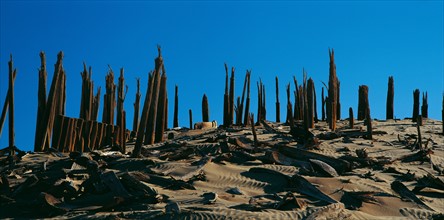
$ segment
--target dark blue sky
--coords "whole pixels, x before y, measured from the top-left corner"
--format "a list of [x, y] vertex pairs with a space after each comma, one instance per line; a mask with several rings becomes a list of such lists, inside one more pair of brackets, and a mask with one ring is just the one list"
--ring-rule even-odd
[[[236, 67], [236, 96], [240, 94], [246, 69], [252, 69], [252, 107], [256, 111], [256, 82], [261, 78], [265, 83], [267, 91], [267, 117], [274, 120], [274, 77], [279, 75], [281, 90], [281, 104], [285, 101], [284, 85], [292, 81], [292, 76], [302, 79], [302, 67], [314, 81], [319, 95], [323, 81], [328, 82], [328, 48], [335, 48], [337, 72], [341, 85], [342, 118], [347, 117], [348, 107], [357, 108], [359, 85], [368, 85], [371, 110], [374, 118], [384, 119], [388, 76], [393, 75], [395, 80], [395, 116], [399, 118], [410, 117], [412, 113], [412, 91], [417, 88], [429, 94], [429, 114], [431, 118], [440, 119], [444, 79], [443, 74], [443, 1], [300, 1], [296, 2], [280, 1], [219, 1], [215, 2], [197, 1], [156, 1], [152, 2], [132, 1], [0, 1], [0, 103], [3, 104], [7, 89], [7, 63], [12, 52], [18, 73], [16, 81], [16, 143], [19, 148], [31, 151], [34, 137], [37, 103], [38, 69], [40, 64], [39, 51], [46, 51], [48, 72], [48, 90], [52, 75], [57, 52], [64, 50], [64, 67], [67, 73], [67, 116], [78, 117], [80, 104], [82, 61], [92, 66], [95, 85], [103, 88], [108, 64], [117, 72], [122, 66], [125, 70], [125, 76], [129, 89], [125, 104], [128, 125], [132, 125], [132, 118], [136, 76], [141, 78], [143, 97], [146, 90], [147, 74], [154, 66], [154, 59], [157, 54], [156, 45], [161, 44], [167, 73], [170, 111], [172, 117], [174, 85], [179, 85], [179, 122], [181, 126], [188, 126], [188, 109], [193, 109], [194, 121], [201, 120], [201, 98], [205, 92], [209, 98], [210, 118], [222, 122], [224, 63]], [[8, 131], [6, 126], [0, 138], [0, 148], [7, 146]]]

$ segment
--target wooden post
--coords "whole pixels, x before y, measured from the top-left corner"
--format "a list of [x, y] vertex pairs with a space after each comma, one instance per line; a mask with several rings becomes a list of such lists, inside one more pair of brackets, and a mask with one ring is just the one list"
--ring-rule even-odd
[[313, 106], [314, 110], [314, 122], [317, 123], [318, 123], [319, 119], [318, 120], [317, 105], [317, 101], [316, 90], [313, 82], [313, 94], [314, 108]]
[[[42, 125], [43, 116], [46, 108], [46, 95], [47, 81], [46, 60], [45, 54], [42, 50], [40, 53], [41, 63], [39, 70], [38, 97], [38, 107], [36, 123], [36, 128], [34, 144], [34, 151], [38, 151], [39, 150], [35, 148], [39, 145], [39, 141], [41, 140], [41, 133], [42, 133], [39, 129]], [[0, 135], [1, 133], [1, 123], [0, 125]]]
[[387, 100], [386, 107], [386, 119], [393, 119], [394, 117], [394, 81], [393, 76], [390, 76], [388, 82]]
[[366, 112], [368, 108], [366, 107], [369, 106], [368, 99], [368, 86], [364, 85], [360, 85], [362, 86], [359, 86], [359, 90], [358, 109], [358, 114], [357, 119], [359, 120], [363, 120], [366, 118], [367, 112]]
[[336, 130], [337, 111], [338, 93], [337, 95], [338, 87], [338, 80], [336, 74], [336, 68], [334, 60], [334, 51], [332, 48], [331, 52], [329, 49], [330, 60], [329, 81], [328, 95], [329, 99], [329, 103], [327, 103], [330, 107], [331, 112], [328, 116], [329, 126], [332, 131]]
[[8, 95], [9, 101], [9, 150], [10, 156], [12, 159], [14, 154], [15, 156], [15, 140], [14, 119], [14, 75], [16, 75], [16, 69], [13, 69], [13, 59], [11, 54], [10, 56], [10, 61], [8, 62], [9, 70], [9, 97]]
[[106, 80], [106, 91], [104, 97], [104, 109], [103, 111], [102, 122], [107, 124], [114, 125], [114, 120], [115, 100], [115, 90], [116, 86], [114, 83], [114, 73], [110, 66], [109, 71], [105, 78]]
[[261, 120], [266, 120], [266, 111], [267, 113], [266, 106], [266, 93], [265, 86], [261, 81], [262, 87], [261, 86], [262, 90], [262, 93], [261, 91], [262, 99], [261, 103], [262, 105], [262, 109], [261, 114], [262, 112]]
[[340, 96], [340, 80], [339, 82], [338, 78], [336, 78], [337, 82], [337, 120], [340, 120], [341, 118], [341, 111]]
[[414, 100], [413, 111], [412, 120], [413, 122], [417, 122], [418, 116], [419, 116], [419, 112], [420, 104], [419, 105], [420, 99], [420, 93], [419, 89], [415, 89], [417, 90], [414, 90], [413, 95]]
[[[156, 143], [163, 142], [164, 140], [164, 133], [166, 126], [165, 127], [166, 113], [167, 98], [166, 87], [166, 79], [167, 81], [166, 73], [163, 69], [162, 72], [163, 72], [161, 77], [160, 86], [159, 102], [157, 111], [156, 128], [155, 137], [155, 141]], [[163, 65], [162, 63], [162, 69]]]
[[155, 129], [157, 114], [157, 109], [159, 98], [161, 75], [160, 70], [156, 70], [154, 74], [155, 74], [155, 78], [151, 102], [152, 102], [150, 108], [148, 118], [146, 131], [145, 136], [145, 144], [154, 144], [155, 138]]
[[[151, 101], [151, 96], [153, 92], [154, 77], [151, 72], [149, 75], [149, 81], [146, 94], [141, 116], [140, 125], [137, 131], [137, 136], [135, 145], [134, 149], [132, 153], [132, 157], [140, 157], [143, 142], [144, 134], [144, 133], [146, 126], [142, 126], [147, 124], [148, 118], [148, 111], [150, 107]], [[177, 85], [176, 87], [176, 100], [177, 100]], [[177, 109], [175, 106], [175, 108], [175, 113]], [[176, 101], [176, 105], [174, 105], [177, 106], [177, 101]]]
[[322, 115], [321, 120], [324, 121], [325, 121], [325, 100], [324, 91], [324, 87], [322, 87], [321, 94], [321, 107]]
[[38, 129], [42, 132], [37, 146], [35, 147], [36, 151], [40, 151], [47, 150], [45, 148], [46, 144], [51, 140], [48, 134], [50, 129], [52, 128], [52, 122], [51, 118], [54, 118], [56, 111], [58, 93], [59, 93], [57, 85], [63, 70], [62, 64], [63, 56], [63, 52], [59, 52], [57, 58], [57, 62], [55, 66], [53, 78], [50, 89], [47, 102], [46, 104], [45, 113], [42, 120], [42, 126]]
[[189, 109], [189, 122], [190, 124], [189, 125], [191, 131], [193, 128], [193, 122], [192, 115], [192, 111], [193, 110]]
[[291, 109], [291, 111], [289, 111], [288, 105], [293, 105], [291, 104], [290, 91], [290, 82], [286, 87], [287, 103], [287, 108], [286, 123], [290, 123], [290, 116], [293, 117], [293, 113]]
[[139, 116], [140, 100], [141, 96], [140, 89], [140, 78], [138, 78], [136, 79], [137, 83], [137, 88], [134, 105], [133, 123], [133, 127], [132, 129], [133, 131], [137, 131], [139, 124]]
[[354, 127], [354, 121], [353, 110], [350, 106], [349, 111], [349, 123], [350, 129], [353, 129]]
[[308, 128], [314, 128], [314, 86], [314, 82], [310, 77], [308, 80], [306, 96], [307, 108], [306, 106], [307, 112], [306, 114], [305, 112], [305, 118], [307, 122]]
[[370, 114], [370, 108], [371, 107], [367, 106], [366, 117], [365, 119], [367, 127], [367, 136], [366, 138], [370, 140], [374, 139], [372, 137], [372, 120]]
[[254, 146], [257, 147], [259, 146], [259, 142], [257, 138], [257, 134], [256, 132], [254, 120], [254, 114], [252, 113], [250, 113], [250, 117], [249, 117], [251, 121], [250, 121], [252, 129], [253, 136], [254, 140]]
[[173, 127], [179, 127], [178, 120], [178, 87], [176, 84], [175, 89], [175, 97], [174, 110]]
[[223, 118], [223, 125], [226, 127], [230, 126], [229, 125], [229, 120], [228, 120], [230, 112], [229, 111], [229, 96], [228, 79], [228, 67], [226, 63], [224, 64], [226, 76], [225, 77], [225, 89], [224, 93]]
[[280, 123], [280, 109], [279, 94], [278, 78], [277, 75], [275, 79], [276, 81], [276, 122]]
[[234, 121], [234, 101], [235, 93], [234, 95], [235, 87], [235, 69], [233, 66], [231, 70], [230, 84], [229, 101], [229, 112], [230, 110], [229, 119], [229, 125], [233, 125]]
[[425, 94], [423, 93], [422, 99], [421, 114], [423, 118], [428, 118], [428, 96], [427, 91]]
[[248, 77], [249, 73], [249, 69], [248, 71], [247, 69], [244, 81], [242, 96], [241, 101], [239, 106], [238, 104], [238, 117], [236, 119], [236, 124], [238, 125], [242, 125], [243, 119], [242, 121], [243, 115], [244, 103], [245, 95], [247, 84]]
[[296, 120], [300, 120], [301, 114], [301, 100], [299, 92], [299, 88], [297, 80], [295, 76], [293, 76], [293, 79], [295, 87], [294, 96], [294, 100], [293, 119]]
[[[122, 67], [120, 70], [120, 75], [118, 80], [118, 84], [117, 105], [117, 119], [116, 123], [117, 125], [120, 129], [118, 133], [117, 134], [117, 138], [119, 141], [120, 149], [123, 154], [125, 154], [126, 146], [125, 140], [126, 126], [125, 128], [126, 121], [124, 107], [124, 101], [126, 96], [125, 93], [124, 89], [125, 87], [124, 70]], [[128, 88], [126, 85], [126, 90], [128, 90]]]
[[245, 108], [244, 121], [244, 126], [248, 125], [250, 121], [249, 118], [250, 99], [250, 84], [251, 70], [249, 70], [247, 76], [248, 74], [247, 91], [247, 95]]
[[101, 87], [98, 87], [98, 89], [93, 101], [92, 114], [91, 120], [96, 121], [97, 121], [99, 108], [100, 104]]
[[204, 93], [202, 100], [202, 118], [203, 122], [209, 122], [209, 113], [208, 100], [206, 95]]
[[262, 102], [261, 104], [262, 100], [262, 85], [257, 82], [258, 100], [257, 98], [258, 102], [257, 117], [257, 123], [259, 123], [261, 119], [262, 111], [261, 113], [262, 109]]
[[423, 149], [422, 144], [422, 138], [420, 128], [421, 125], [422, 127], [422, 117], [420, 114], [417, 119], [417, 124], [416, 128], [417, 126], [418, 138], [418, 146], [421, 151]]

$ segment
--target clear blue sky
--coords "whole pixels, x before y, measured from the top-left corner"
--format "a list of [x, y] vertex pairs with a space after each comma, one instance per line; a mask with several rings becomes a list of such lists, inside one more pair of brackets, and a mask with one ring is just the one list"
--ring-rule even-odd
[[[40, 64], [39, 51], [45, 51], [47, 56], [48, 80], [48, 91], [57, 52], [64, 51], [64, 67], [67, 73], [67, 116], [78, 117], [80, 102], [82, 61], [92, 66], [95, 85], [104, 87], [108, 63], [117, 72], [123, 66], [129, 90], [125, 104], [128, 125], [132, 125], [136, 76], [141, 78], [143, 101], [146, 89], [147, 74], [154, 66], [154, 59], [157, 54], [156, 45], [161, 44], [168, 80], [170, 127], [172, 123], [175, 84], [179, 85], [179, 125], [188, 126], [188, 109], [192, 109], [194, 121], [201, 120], [201, 98], [205, 92], [209, 98], [210, 118], [222, 122], [224, 79], [224, 62], [236, 68], [236, 96], [240, 95], [246, 69], [252, 69], [252, 105], [255, 112], [257, 92], [255, 84], [261, 76], [267, 91], [267, 118], [275, 120], [274, 76], [279, 76], [281, 104], [286, 102], [284, 85], [291, 81], [294, 74], [300, 81], [303, 67], [315, 81], [319, 103], [322, 81], [327, 82], [329, 69], [328, 48], [334, 48], [338, 75], [341, 85], [342, 118], [348, 117], [347, 109], [352, 106], [356, 111], [358, 100], [358, 86], [364, 84], [369, 86], [369, 99], [373, 118], [384, 119], [388, 76], [393, 75], [395, 80], [395, 116], [399, 118], [410, 117], [412, 113], [412, 93], [415, 88], [428, 92], [430, 118], [441, 119], [441, 107], [444, 81], [443, 76], [443, 1], [300, 1], [296, 2], [280, 1], [219, 1], [215, 2], [197, 1], [156, 1], [152, 2], [132, 1], [0, 1], [0, 102], [2, 106], [7, 92], [9, 53], [13, 55], [18, 74], [15, 85], [16, 145], [25, 150], [33, 149], [37, 104], [38, 68]], [[7, 120], [0, 140], [0, 148], [6, 147], [8, 143]], [[98, 116], [101, 121], [103, 102]], [[282, 106], [281, 118], [286, 116]]]

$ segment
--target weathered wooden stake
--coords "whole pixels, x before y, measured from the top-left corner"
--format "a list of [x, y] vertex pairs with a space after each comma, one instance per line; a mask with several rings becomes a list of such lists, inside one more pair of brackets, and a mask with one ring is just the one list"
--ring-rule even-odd
[[[46, 99], [47, 77], [46, 64], [46, 60], [45, 53], [42, 51], [40, 52], [41, 64], [39, 71], [38, 98], [38, 107], [36, 123], [36, 128], [34, 144], [34, 151], [38, 151], [37, 147], [41, 139], [40, 135], [42, 132], [38, 129], [42, 127], [41, 126], [44, 113], [46, 108], [46, 104], [47, 100]], [[1, 134], [1, 125], [3, 124], [0, 124], [0, 136]]]
[[245, 108], [244, 121], [244, 126], [246, 126], [248, 125], [250, 121], [249, 116], [250, 100], [250, 84], [251, 70], [249, 70], [247, 76], [248, 74], [247, 91], [247, 95]]
[[250, 117], [249, 115], [251, 126], [252, 126], [252, 130], [254, 141], [254, 146], [257, 147], [259, 146], [259, 142], [257, 138], [257, 135], [255, 127], [254, 118], [254, 114], [252, 113], [250, 113]]
[[50, 140], [50, 136], [48, 134], [52, 128], [52, 122], [51, 118], [54, 118], [55, 112], [56, 114], [57, 99], [59, 96], [58, 86], [60, 78], [61, 73], [63, 70], [62, 64], [63, 56], [63, 52], [59, 52], [57, 56], [57, 61], [55, 65], [54, 73], [53, 78], [50, 89], [47, 102], [46, 104], [45, 113], [42, 120], [41, 128], [39, 128], [39, 131], [42, 132], [39, 137], [40, 137], [38, 144], [35, 148], [38, 151], [48, 150], [44, 148]]
[[415, 91], [414, 89], [413, 96], [414, 101], [413, 108], [412, 121], [416, 123], [419, 115], [420, 104], [420, 93], [419, 89], [416, 89]]
[[423, 118], [428, 118], [428, 96], [427, 91], [425, 94], [423, 93], [422, 99], [421, 114]]
[[336, 68], [334, 60], [334, 51], [332, 48], [331, 52], [329, 49], [330, 61], [329, 78], [329, 82], [328, 95], [329, 103], [327, 103], [330, 107], [331, 112], [328, 116], [329, 126], [332, 131], [336, 130], [336, 126], [338, 102], [338, 80], [336, 74]]
[[279, 95], [279, 91], [278, 78], [277, 75], [275, 79], [276, 81], [276, 122], [280, 123], [280, 108]]
[[224, 64], [226, 76], [225, 77], [225, 86], [224, 97], [223, 114], [223, 124], [225, 127], [229, 126], [229, 120], [228, 120], [230, 112], [229, 109], [229, 94], [228, 79], [229, 81], [228, 72], [228, 67], [226, 63]]
[[174, 110], [173, 127], [179, 127], [178, 120], [178, 87], [176, 84], [175, 89], [175, 95]]
[[315, 104], [314, 97], [314, 81], [310, 78], [309, 77], [307, 85], [306, 100], [307, 105], [305, 108], [307, 109], [306, 113], [304, 113], [307, 125], [307, 128], [314, 128], [314, 102]]
[[138, 129], [139, 124], [139, 120], [140, 102], [141, 95], [140, 90], [140, 78], [138, 78], [136, 79], [137, 83], [137, 87], [135, 99], [134, 106], [133, 123], [133, 131], [137, 131]]
[[229, 124], [230, 126], [233, 125], [234, 121], [234, 101], [235, 93], [234, 95], [235, 87], [235, 69], [233, 66], [231, 70], [230, 84], [229, 101], [229, 112], [230, 110], [229, 119]]
[[364, 85], [360, 85], [362, 86], [359, 86], [359, 90], [358, 109], [358, 114], [357, 119], [360, 120], [364, 120], [366, 117], [369, 104], [368, 101], [368, 86]]
[[316, 90], [313, 82], [313, 93], [314, 105], [313, 109], [314, 107], [314, 122], [317, 123], [318, 123], [319, 120], [317, 110], [317, 101]]
[[246, 73], [244, 81], [242, 96], [240, 103], [240, 105], [238, 105], [238, 117], [236, 119], [236, 124], [238, 125], [242, 125], [243, 120], [243, 112], [244, 106], [245, 94], [247, 86], [248, 77], [249, 73], [250, 75], [249, 70], [247, 70]]
[[372, 120], [370, 114], [370, 107], [368, 106], [367, 108], [365, 122], [366, 120], [367, 130], [367, 139], [371, 140], [373, 139], [372, 136]]
[[92, 114], [91, 120], [96, 121], [97, 121], [98, 117], [98, 115], [100, 104], [101, 87], [98, 87], [98, 89], [93, 101]]
[[208, 100], [206, 95], [204, 93], [202, 100], [202, 118], [203, 122], [209, 122], [209, 113]]
[[15, 156], [15, 139], [14, 118], [14, 75], [16, 75], [16, 70], [13, 66], [13, 59], [11, 54], [10, 56], [10, 61], [8, 62], [9, 70], [9, 97], [8, 95], [9, 101], [9, 150], [10, 156], [12, 159], [14, 154]]
[[354, 127], [354, 119], [353, 110], [350, 106], [349, 111], [349, 123], [350, 129], [353, 129]]
[[325, 115], [325, 100], [324, 91], [324, 87], [322, 87], [321, 94], [321, 106], [322, 116], [321, 120], [324, 121], [326, 120]]
[[192, 115], [192, 111], [193, 110], [189, 109], [189, 122], [190, 124], [189, 125], [191, 131], [193, 128], [193, 122]]
[[166, 86], [167, 77], [162, 62], [162, 71], [163, 73], [161, 78], [160, 87], [159, 101], [157, 113], [156, 126], [155, 139], [155, 143], [163, 142], [164, 140], [164, 133], [166, 126], [165, 128], [166, 112], [167, 99]]
[[[138, 128], [137, 132], [137, 136], [135, 146], [131, 156], [134, 157], [140, 157], [144, 136], [146, 126], [142, 126], [147, 124], [148, 118], [148, 112], [150, 108], [152, 93], [153, 93], [154, 79], [152, 72], [150, 72], [149, 77], [149, 81], [146, 94], [141, 116], [140, 125]], [[176, 87], [176, 100], [177, 98], [177, 85]], [[176, 107], [175, 110], [176, 112]]]
[[290, 83], [288, 83], [286, 87], [287, 102], [287, 106], [286, 110], [287, 108], [286, 122], [287, 124], [290, 123], [290, 116], [293, 117], [293, 113], [291, 109], [291, 111], [289, 111], [288, 105], [292, 105], [290, 95], [291, 97], [290, 92]]
[[155, 78], [153, 92], [151, 102], [152, 102], [150, 108], [147, 125], [147, 130], [145, 136], [145, 144], [154, 144], [155, 138], [155, 129], [157, 113], [157, 109], [159, 97], [160, 83], [161, 78], [160, 71], [161, 70], [156, 70], [155, 73]]
[[388, 82], [387, 100], [386, 107], [386, 119], [394, 119], [394, 81], [393, 76], [390, 76]]

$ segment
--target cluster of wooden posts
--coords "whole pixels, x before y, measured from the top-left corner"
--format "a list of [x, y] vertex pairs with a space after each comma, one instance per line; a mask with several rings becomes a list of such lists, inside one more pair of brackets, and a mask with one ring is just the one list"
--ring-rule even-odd
[[[123, 68], [121, 69], [117, 87], [114, 83], [114, 72], [110, 67], [106, 77], [106, 88], [104, 96], [102, 122], [97, 122], [101, 91], [100, 86], [94, 96], [94, 83], [91, 78], [93, 71], [84, 64], [84, 69], [80, 74], [82, 78], [82, 89], [79, 118], [70, 118], [65, 116], [66, 91], [66, 75], [63, 66], [63, 51], [58, 54], [50, 89], [47, 96], [47, 82], [46, 59], [44, 52], [40, 52], [41, 64], [39, 69], [37, 118], [34, 145], [34, 151], [47, 151], [51, 147], [62, 152], [85, 151], [97, 149], [107, 146], [116, 147], [126, 154], [126, 142], [132, 138], [136, 137], [136, 144], [132, 155], [136, 157], [140, 155], [142, 144], [151, 144], [164, 141], [164, 133], [168, 123], [168, 102], [166, 84], [167, 79], [160, 46], [158, 46], [158, 56], [155, 60], [155, 68], [149, 75], [147, 90], [141, 114], [139, 119], [140, 103], [140, 79], [137, 79], [137, 88], [134, 106], [134, 114], [132, 132], [126, 129], [126, 112], [123, 106], [128, 89], [125, 83]], [[240, 126], [252, 125], [254, 134], [254, 115], [250, 113], [250, 86], [251, 71], [247, 69], [244, 81], [242, 95], [237, 97], [235, 102], [235, 68], [231, 67], [231, 74], [229, 78], [229, 68], [225, 63], [225, 88], [223, 102], [223, 126], [227, 127], [235, 125]], [[316, 93], [313, 80], [303, 71], [303, 78], [301, 86], [294, 77], [294, 106], [291, 101], [290, 83], [286, 85], [287, 105], [286, 123], [292, 127], [301, 121], [304, 129], [314, 128], [314, 124], [319, 121], [316, 104]], [[327, 96], [324, 95], [324, 86], [321, 93], [322, 105], [322, 121], [327, 121], [330, 129], [336, 131], [336, 123], [341, 115], [340, 92], [340, 82], [337, 77], [334, 56], [334, 50], [329, 50], [330, 64], [328, 85], [323, 84], [327, 90]], [[12, 55], [9, 64], [9, 87], [0, 119], [0, 135], [8, 110], [9, 112], [9, 147], [13, 155], [16, 148], [14, 144], [14, 82], [17, 72], [13, 67]], [[368, 96], [369, 88], [365, 85], [360, 85], [358, 91], [359, 97], [357, 115], [357, 120], [364, 120], [368, 131], [368, 139], [372, 138], [372, 126]], [[422, 125], [422, 118], [428, 118], [428, 93], [422, 93], [422, 104], [420, 108], [420, 92], [417, 88], [413, 93], [413, 108], [412, 121]], [[258, 96], [257, 123], [266, 119], [266, 99], [265, 86], [261, 80], [257, 83]], [[390, 76], [388, 82], [388, 87], [386, 109], [386, 119], [394, 119], [394, 78]], [[205, 123], [210, 120], [208, 98], [204, 93], [202, 100], [202, 118]], [[173, 127], [178, 127], [178, 85], [175, 90]], [[276, 122], [280, 122], [279, 80], [276, 76]], [[349, 108], [349, 115], [350, 127], [354, 126], [353, 108]], [[191, 108], [189, 111], [190, 129], [194, 128]], [[442, 116], [444, 120], [444, 95]]]

